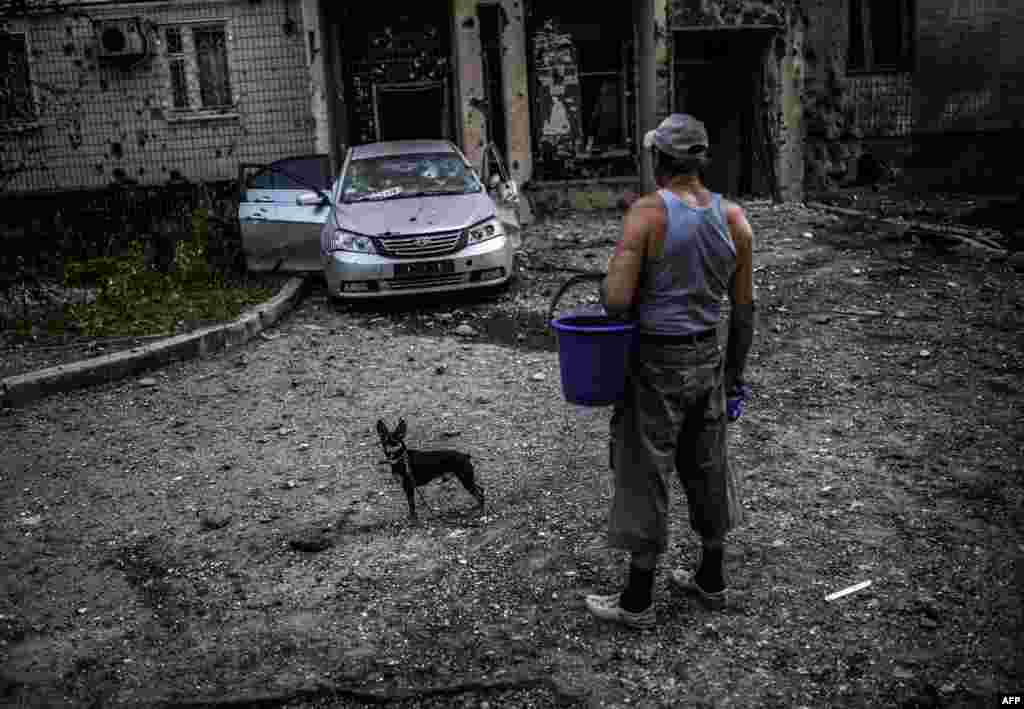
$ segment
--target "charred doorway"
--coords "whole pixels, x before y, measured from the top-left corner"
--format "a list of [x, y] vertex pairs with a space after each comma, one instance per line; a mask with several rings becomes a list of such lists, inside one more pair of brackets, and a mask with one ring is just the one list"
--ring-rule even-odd
[[762, 28], [723, 30], [689, 30], [676, 32], [674, 36], [674, 111], [689, 113], [705, 122], [709, 133], [712, 161], [704, 176], [709, 189], [734, 195], [770, 194], [774, 179], [774, 148], [769, 141], [765, 111], [765, 64], [775, 30]]
[[537, 3], [530, 4], [527, 25], [530, 63], [535, 180], [552, 180], [629, 176], [636, 176], [634, 33], [631, 3]]
[[384, 140], [421, 139], [454, 139], [451, 64], [451, 40], [449, 3], [444, 0], [424, 0], [420, 2], [396, 4], [348, 3], [331, 5], [331, 23], [340, 29], [343, 82], [346, 98], [348, 137], [350, 145]]

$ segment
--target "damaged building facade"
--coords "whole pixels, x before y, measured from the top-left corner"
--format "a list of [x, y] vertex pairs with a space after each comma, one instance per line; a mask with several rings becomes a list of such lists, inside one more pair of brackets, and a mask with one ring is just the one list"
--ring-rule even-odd
[[[379, 4], [306, 0], [0, 0], [0, 185], [7, 196], [174, 183], [226, 183], [237, 178], [240, 166], [304, 154], [327, 154], [337, 170], [347, 146], [379, 139], [450, 138], [479, 166], [491, 144], [516, 180], [533, 192], [637, 188], [641, 171], [639, 137], [668, 111], [688, 111], [707, 121], [715, 160], [706, 178], [713, 188], [734, 196], [767, 195], [794, 201], [814, 190], [900, 173], [909, 176], [951, 166], [941, 141], [952, 136], [965, 148], [954, 161], [958, 172], [995, 178], [999, 142], [1020, 129], [1024, 112], [1016, 87], [1024, 25], [1013, 0], [656, 0], [644, 2], [579, 3], [520, 0], [430, 0]], [[654, 102], [645, 110], [639, 98], [646, 88]]]

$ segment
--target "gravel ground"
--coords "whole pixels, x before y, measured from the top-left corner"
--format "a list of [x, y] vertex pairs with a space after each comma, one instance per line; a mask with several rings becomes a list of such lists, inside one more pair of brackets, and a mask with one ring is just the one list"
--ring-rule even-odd
[[[734, 597], [725, 611], [711, 614], [657, 580], [658, 628], [641, 634], [595, 622], [582, 607], [582, 594], [613, 589], [622, 580], [622, 558], [602, 541], [608, 499], [607, 409], [580, 409], [564, 403], [546, 312], [553, 292], [569, 275], [603, 268], [621, 225], [621, 214], [562, 216], [533, 225], [524, 241], [524, 274], [512, 290], [478, 296], [352, 307], [335, 306], [318, 287], [277, 329], [241, 348], [140, 378], [47, 399], [0, 415], [0, 555], [5, 583], [0, 600], [0, 697], [14, 706], [440, 706], [971, 707], [1021, 687], [1022, 401], [1020, 278], [1009, 266], [805, 208], [752, 203], [761, 321], [751, 368], [756, 398], [732, 430], [732, 462], [742, 474], [749, 521], [732, 539], [727, 560]], [[426, 487], [423, 524], [409, 524], [400, 488], [381, 467], [374, 423], [406, 418], [413, 447], [454, 447], [472, 454], [489, 503], [483, 514], [454, 482]], [[666, 566], [691, 564], [697, 552], [678, 493]], [[871, 586], [833, 602], [825, 595], [868, 579]]]

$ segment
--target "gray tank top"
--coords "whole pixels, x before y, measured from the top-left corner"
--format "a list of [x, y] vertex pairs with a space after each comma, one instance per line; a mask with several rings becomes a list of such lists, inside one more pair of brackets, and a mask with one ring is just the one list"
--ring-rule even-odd
[[668, 221], [663, 253], [660, 258], [646, 260], [637, 306], [640, 332], [668, 335], [691, 335], [716, 327], [720, 320], [722, 302], [727, 293], [736, 268], [736, 254], [722, 209], [720, 194], [713, 193], [710, 207], [692, 208], [670, 190], [657, 191], [666, 206]]

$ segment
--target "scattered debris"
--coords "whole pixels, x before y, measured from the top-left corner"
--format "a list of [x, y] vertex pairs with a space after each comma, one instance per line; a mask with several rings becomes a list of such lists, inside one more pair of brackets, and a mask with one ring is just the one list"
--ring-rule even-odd
[[200, 518], [200, 526], [205, 531], [211, 531], [221, 529], [229, 525], [232, 519], [231, 513], [222, 512], [211, 512], [203, 514]]
[[314, 553], [326, 550], [333, 545], [333, 541], [327, 534], [321, 533], [293, 538], [289, 540], [289, 545], [293, 550], [310, 553]]
[[825, 597], [826, 601], [830, 602], [865, 589], [872, 585], [872, 580], [866, 580], [850, 586], [830, 594]]

